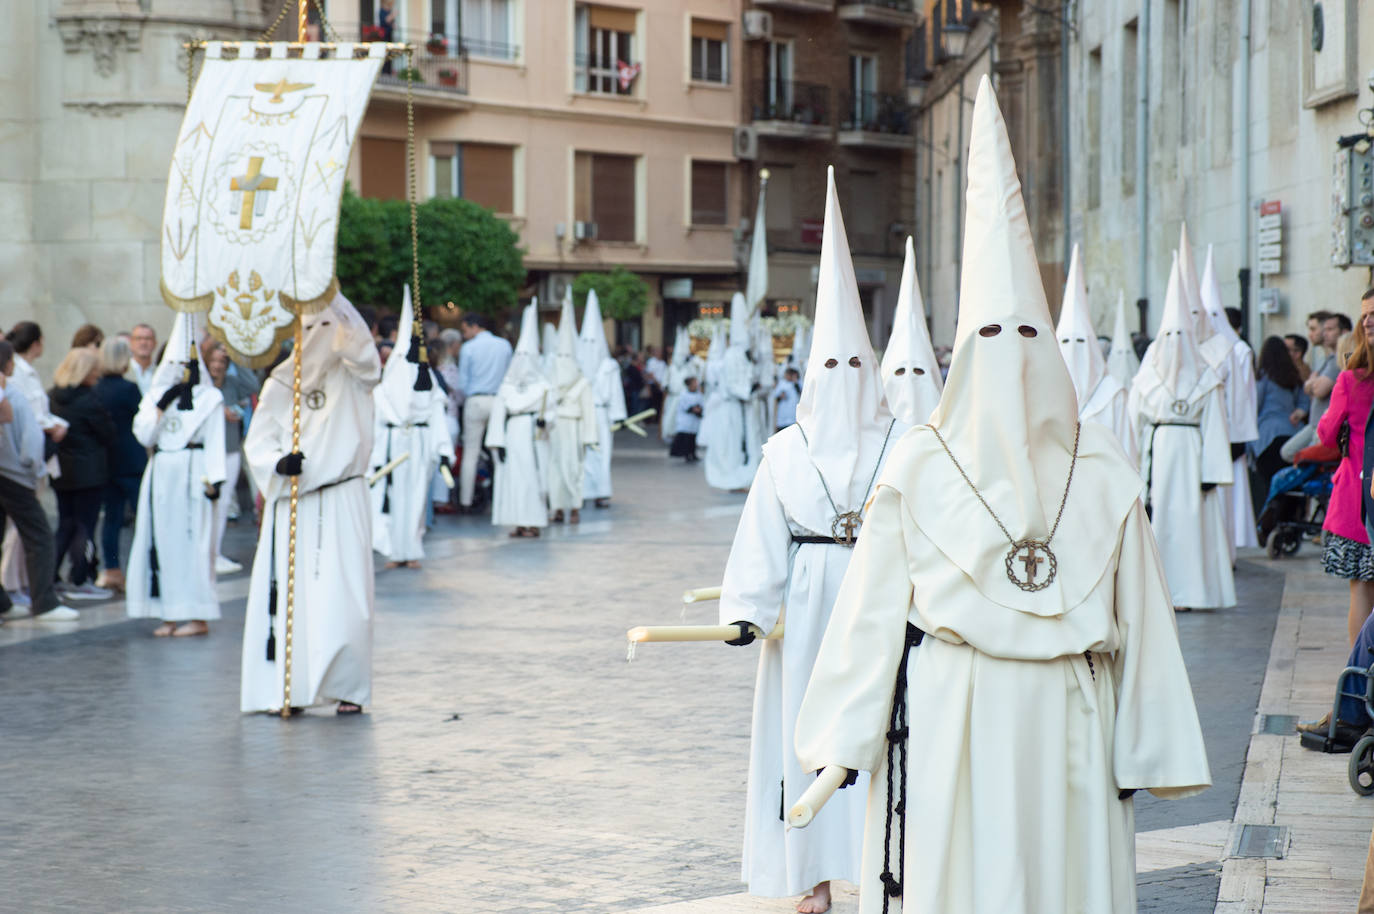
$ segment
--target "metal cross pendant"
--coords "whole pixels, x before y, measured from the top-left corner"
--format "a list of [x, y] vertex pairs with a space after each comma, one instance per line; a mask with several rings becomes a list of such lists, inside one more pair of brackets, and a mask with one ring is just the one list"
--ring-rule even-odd
[[[1005, 557], [1005, 569], [1009, 580], [1019, 588], [1026, 591], [1038, 591], [1048, 587], [1057, 574], [1057, 559], [1047, 542], [1035, 539], [1026, 539], [1014, 543]], [[1044, 578], [1039, 580], [1042, 564], [1046, 565]]]
[[850, 546], [854, 544], [858, 530], [863, 522], [859, 513], [855, 511], [841, 513], [835, 517], [832, 523], [832, 537], [838, 545]]

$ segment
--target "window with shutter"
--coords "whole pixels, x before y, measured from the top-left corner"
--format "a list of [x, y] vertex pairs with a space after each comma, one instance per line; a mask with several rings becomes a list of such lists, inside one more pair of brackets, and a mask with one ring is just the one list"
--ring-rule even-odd
[[579, 3], [575, 9], [576, 57], [574, 63], [576, 91], [628, 96], [633, 94], [638, 77], [638, 62], [635, 52], [635, 34], [638, 10]]
[[729, 83], [728, 58], [728, 23], [693, 18], [691, 25], [691, 79], [698, 81], [725, 84]]
[[637, 198], [636, 157], [579, 152], [574, 155], [574, 220], [596, 224], [596, 239], [604, 241], [633, 242], [637, 240], [636, 202]]
[[727, 221], [727, 164], [722, 162], [698, 161], [694, 160], [691, 164], [691, 198], [692, 204], [691, 221], [692, 225], [724, 225]]
[[406, 199], [406, 142], [401, 139], [362, 137], [359, 145], [361, 172], [361, 196], [379, 199]]
[[514, 147], [492, 144], [462, 143], [461, 148], [461, 167], [460, 196], [502, 214], [514, 213]]

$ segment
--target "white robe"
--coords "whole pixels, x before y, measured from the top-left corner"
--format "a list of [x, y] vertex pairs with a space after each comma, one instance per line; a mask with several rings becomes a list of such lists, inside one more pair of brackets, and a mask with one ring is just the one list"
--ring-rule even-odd
[[[367, 353], [359, 346], [351, 355], [353, 370], [336, 360], [317, 383], [308, 386], [301, 412], [301, 451], [306, 456], [299, 486], [295, 609], [293, 619], [292, 706], [302, 707], [346, 701], [366, 706], [371, 698], [371, 639], [374, 575], [371, 548], [371, 505], [364, 473], [371, 448], [374, 403], [370, 392], [381, 371], [375, 349], [367, 338]], [[291, 389], [273, 378], [266, 382], [244, 444], [244, 457], [254, 481], [266, 500], [247, 602], [242, 656], [241, 711], [277, 711], [282, 707], [288, 558], [289, 479], [274, 472], [277, 460], [291, 450]], [[275, 637], [275, 661], [265, 658], [270, 623]], [[324, 393], [322, 409], [309, 407], [311, 391]], [[268, 615], [272, 591], [276, 591], [276, 614]], [[313, 355], [308, 338], [305, 355]]]
[[[126, 611], [130, 618], [158, 618], [166, 621], [217, 620], [222, 616], [215, 588], [215, 503], [204, 497], [205, 484], [226, 481], [225, 426], [221, 391], [206, 385], [194, 389], [192, 410], [182, 412], [175, 402], [162, 414], [146, 397], [133, 420], [133, 435], [144, 447], [157, 447], [147, 463], [140, 486], [134, 534], [127, 568]], [[154, 550], [157, 564], [158, 596], [152, 593]], [[219, 497], [233, 497], [226, 486]]]
[[1097, 423], [1111, 430], [1132, 464], [1138, 463], [1138, 449], [1134, 425], [1129, 412], [1127, 391], [1109, 374], [1103, 377], [1085, 404], [1079, 408], [1079, 421]]
[[703, 371], [699, 358], [693, 357], [682, 363], [674, 362], [669, 368], [665, 391], [664, 405], [660, 423], [661, 440], [670, 443], [676, 432], [676, 417], [678, 397], [686, 390], [686, 379], [696, 377], [700, 382]]
[[592, 385], [596, 416], [598, 449], [586, 457], [583, 499], [608, 499], [612, 497], [611, 463], [614, 441], [613, 423], [627, 419], [627, 410], [619, 365], [613, 358], [606, 358], [601, 362]]
[[[1230, 354], [1229, 381], [1225, 386], [1229, 434], [1231, 444], [1247, 443], [1258, 439], [1257, 418], [1257, 400], [1253, 350], [1244, 341], [1238, 339], [1232, 345]], [[1224, 495], [1232, 536], [1231, 557], [1234, 565], [1235, 549], [1259, 546], [1249, 479], [1249, 466], [1247, 456], [1243, 453], [1233, 461], [1233, 484]]]
[[368, 473], [375, 472], [402, 454], [410, 454], [406, 461], [370, 487], [372, 511], [372, 548], [391, 562], [418, 561], [424, 558], [423, 537], [425, 530], [426, 503], [430, 494], [432, 481], [442, 455], [452, 453], [446, 418], [447, 398], [437, 384], [430, 391], [413, 393], [427, 407], [416, 411], [425, 414], [423, 418], [414, 415], [398, 416], [396, 412], [409, 412], [405, 406], [384, 402], [387, 392], [383, 384], [373, 390], [375, 417]]
[[731, 348], [726, 354], [717, 391], [708, 394], [707, 416], [713, 420], [709, 433], [704, 467], [707, 484], [715, 488], [729, 491], [748, 488], [758, 468], [762, 439], [755, 441], [761, 430], [752, 415], [754, 374], [753, 367], [743, 349]]
[[[802, 770], [791, 742], [797, 715], [852, 549], [838, 544], [792, 543], [793, 534], [830, 536], [834, 516], [798, 425], [777, 432], [767, 443], [742, 514], [724, 576], [720, 604], [721, 624], [748, 621], [767, 633], [785, 615], [786, 637], [754, 644], [760, 653], [755, 689], [742, 876], [752, 894], [776, 897], [805, 893], [827, 878], [857, 881], [863, 841], [865, 779], [834, 797], [808, 829], [787, 829], [778, 812], [796, 802], [812, 780]], [[895, 428], [885, 450], [887, 426], [865, 434], [850, 489], [837, 494], [842, 512], [861, 507], [876, 464], [894, 444], [901, 429]]]
[[580, 377], [567, 390], [554, 392], [557, 398], [554, 421], [549, 431], [548, 461], [546, 474], [549, 508], [554, 511], [580, 509], [584, 498], [586, 448], [596, 443], [599, 437], [596, 421], [596, 412], [591, 386], [585, 378]]
[[488, 422], [485, 443], [491, 449], [504, 448], [504, 460], [498, 459], [494, 467], [492, 524], [497, 526], [544, 527], [548, 522], [543, 466], [546, 456], [541, 453], [540, 438], [547, 439], [547, 429], [538, 429], [537, 421], [543, 414], [552, 412], [548, 385], [542, 381], [521, 391], [514, 384], [503, 384], [499, 390]]
[[[1221, 495], [1233, 480], [1223, 389], [1216, 375], [1207, 369], [1187, 399], [1177, 404], [1161, 384], [1143, 384], [1138, 374], [1131, 402], [1141, 449], [1141, 473], [1147, 481], [1147, 502], [1151, 507], [1152, 524], [1175, 607], [1215, 608], [1235, 606], [1236, 598], [1229, 546], [1231, 539]], [[1204, 493], [1201, 488], [1204, 483], [1217, 486]], [[1140, 372], [1152, 371], [1147, 364]]]
[[[1070, 612], [1045, 616], [1013, 609], [985, 597], [946, 553], [923, 532], [901, 490], [880, 483], [826, 633], [799, 716], [795, 741], [804, 771], [836, 764], [872, 773], [860, 898], [860, 914], [882, 911], [882, 871], [887, 801], [887, 732], [908, 621], [927, 633], [922, 645], [911, 648], [906, 685], [907, 822], [901, 899], [892, 906], [904, 914], [1047, 914], [1053, 912], [1128, 914], [1135, 911], [1133, 801], [1117, 796], [1123, 789], [1149, 789], [1164, 797], [1198, 793], [1210, 780], [1201, 733], [1177, 638], [1169, 596], [1142, 506], [1130, 508], [1100, 578]], [[897, 871], [899, 837], [894, 837], [890, 866]]]

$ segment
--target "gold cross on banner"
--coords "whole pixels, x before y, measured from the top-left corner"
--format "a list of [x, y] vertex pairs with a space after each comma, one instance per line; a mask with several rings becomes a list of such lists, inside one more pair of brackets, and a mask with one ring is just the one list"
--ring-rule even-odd
[[238, 209], [240, 213], [240, 229], [251, 230], [253, 214], [262, 215], [265, 211], [269, 192], [277, 189], [278, 178], [266, 176], [261, 173], [264, 158], [259, 156], [250, 157], [246, 175], [231, 178], [230, 191], [243, 194]]
[[1039, 564], [1043, 562], [1044, 558], [1036, 554], [1036, 547], [1033, 545], [1027, 545], [1025, 554], [1019, 557], [1019, 558], [1026, 570], [1028, 582], [1034, 582], [1038, 569]]

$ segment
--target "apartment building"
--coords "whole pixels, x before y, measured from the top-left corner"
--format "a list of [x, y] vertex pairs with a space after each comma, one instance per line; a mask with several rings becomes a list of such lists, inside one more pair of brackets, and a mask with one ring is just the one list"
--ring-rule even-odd
[[[736, 243], [742, 173], [732, 149], [741, 96], [740, 0], [395, 0], [395, 38], [418, 44], [415, 119], [419, 196], [462, 196], [492, 208], [520, 233], [530, 284], [546, 308], [555, 309], [575, 274], [622, 265], [647, 280], [652, 302], [641, 320], [617, 327], [622, 343], [660, 346], [676, 325], [697, 316], [700, 305], [720, 305], [739, 287], [742, 256]], [[351, 180], [364, 196], [405, 196], [405, 94], [396, 63], [375, 91], [351, 165]], [[328, 14], [340, 31], [360, 37], [374, 34], [382, 8], [378, 0], [354, 0], [346, 10], [335, 0]]]
[[748, 0], [742, 19], [744, 82], [736, 151], [742, 162], [747, 199], [746, 218], [753, 215], [760, 173], [767, 168], [767, 230], [770, 268], [769, 307], [809, 313], [814, 306], [816, 272], [825, 202], [826, 167], [833, 165], [864, 307], [874, 342], [881, 347], [888, 337], [900, 279], [904, 239], [912, 227], [914, 199], [914, 143], [906, 94], [905, 43], [922, 18], [910, 0]]

